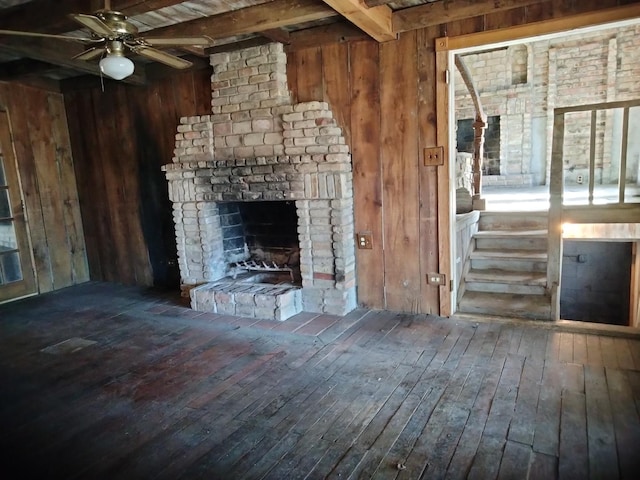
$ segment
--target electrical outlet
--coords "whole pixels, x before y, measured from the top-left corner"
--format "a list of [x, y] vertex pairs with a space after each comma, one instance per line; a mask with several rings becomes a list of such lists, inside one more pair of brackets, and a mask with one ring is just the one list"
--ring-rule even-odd
[[583, 184], [584, 180], [584, 179], [583, 175], [577, 175], [576, 180], [577, 183], [579, 184]]
[[424, 166], [435, 166], [444, 165], [444, 152], [443, 147], [430, 147], [424, 149]]
[[359, 249], [371, 249], [373, 248], [372, 241], [372, 233], [370, 232], [360, 232], [362, 233], [357, 233], [356, 236], [357, 245]]
[[444, 286], [446, 283], [446, 277], [444, 274], [434, 273], [428, 273], [427, 276], [427, 284], [431, 285], [440, 286]]

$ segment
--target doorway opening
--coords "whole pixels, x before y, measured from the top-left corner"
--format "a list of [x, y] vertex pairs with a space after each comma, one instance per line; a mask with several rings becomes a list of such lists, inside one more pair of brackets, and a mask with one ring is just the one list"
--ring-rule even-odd
[[[556, 138], [554, 134], [555, 110], [581, 105], [633, 102], [640, 98], [640, 87], [630, 81], [639, 67], [636, 52], [640, 45], [638, 19], [627, 19], [565, 33], [554, 31], [542, 36], [490, 44], [464, 37], [459, 43], [448, 38], [447, 63], [452, 70], [448, 99], [451, 104], [448, 131], [452, 163], [450, 185], [472, 185], [473, 190], [463, 197], [456, 191], [458, 199], [472, 197], [469, 210], [452, 209], [452, 261], [456, 268], [452, 311], [524, 317], [545, 320], [569, 317], [567, 297], [579, 283], [569, 275], [571, 267], [553, 287], [549, 281], [554, 263], [562, 272], [562, 246], [555, 250], [547, 239], [548, 232], [556, 228], [549, 223], [551, 170]], [[565, 126], [560, 152], [564, 154], [562, 168], [563, 204], [588, 208], [599, 205], [640, 202], [640, 146], [627, 132], [640, 129], [640, 108], [631, 103], [609, 112], [576, 114]], [[616, 317], [615, 323], [629, 325], [634, 283], [631, 279], [624, 286], [626, 310]], [[474, 127], [476, 155], [480, 144], [480, 162], [468, 154], [469, 125]], [[470, 87], [458, 63], [463, 63], [473, 80], [473, 91]], [[488, 143], [495, 138], [496, 117], [499, 121], [498, 148]], [[480, 129], [485, 136], [483, 143], [476, 140]], [[636, 240], [629, 236], [627, 244]]]
[[28, 240], [26, 222], [22, 206], [22, 194], [15, 161], [9, 118], [6, 111], [0, 111], [0, 302], [11, 300], [34, 293], [35, 289], [35, 280], [31, 253]]

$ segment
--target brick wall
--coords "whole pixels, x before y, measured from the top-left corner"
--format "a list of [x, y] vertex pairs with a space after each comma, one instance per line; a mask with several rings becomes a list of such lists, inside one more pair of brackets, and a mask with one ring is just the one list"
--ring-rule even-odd
[[[551, 138], [554, 108], [592, 103], [635, 99], [640, 98], [640, 85], [637, 81], [640, 70], [637, 53], [640, 49], [640, 26], [631, 26], [507, 47], [485, 52], [464, 55], [464, 59], [477, 85], [487, 116], [499, 115], [501, 120], [501, 155], [500, 176], [484, 178], [485, 184], [517, 185], [522, 184], [543, 184], [547, 181], [551, 150]], [[619, 130], [621, 112], [604, 112], [598, 115], [598, 128], [596, 142], [596, 182], [608, 183], [616, 180], [619, 161]], [[588, 182], [589, 115], [574, 115], [568, 120], [565, 144], [566, 178], [569, 183], [574, 182], [581, 176], [584, 182]], [[457, 70], [455, 74], [457, 119], [475, 118], [475, 114], [470, 97]], [[640, 146], [633, 143], [627, 162], [627, 181], [637, 181]]]
[[[352, 175], [349, 148], [327, 102], [291, 103], [286, 82], [286, 56], [280, 43], [212, 55], [212, 115], [180, 118], [173, 163], [164, 167], [169, 184], [169, 195], [173, 203], [180, 270], [184, 290], [189, 291], [195, 286], [217, 281], [229, 274], [229, 267], [224, 259], [223, 237], [219, 208], [220, 202], [295, 200], [298, 223], [302, 283], [301, 300], [305, 311], [343, 314], [355, 308], [355, 266]], [[215, 302], [203, 302], [209, 308], [215, 308]]]

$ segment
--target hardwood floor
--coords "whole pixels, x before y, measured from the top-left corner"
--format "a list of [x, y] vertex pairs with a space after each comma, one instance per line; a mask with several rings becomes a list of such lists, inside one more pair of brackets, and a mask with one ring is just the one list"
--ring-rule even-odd
[[172, 295], [103, 283], [89, 283], [50, 294], [0, 306], [0, 479], [87, 479], [242, 479], [347, 478], [406, 479], [469, 478], [474, 479], [637, 478], [640, 462], [637, 449], [640, 444], [640, 340], [558, 331], [522, 324], [478, 323], [467, 320], [360, 310], [343, 317], [303, 313], [282, 323], [193, 312]]

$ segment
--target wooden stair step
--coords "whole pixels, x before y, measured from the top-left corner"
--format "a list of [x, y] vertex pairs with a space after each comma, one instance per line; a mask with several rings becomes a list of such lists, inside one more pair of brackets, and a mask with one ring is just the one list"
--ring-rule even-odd
[[516, 250], [547, 251], [548, 247], [548, 240], [546, 236], [542, 236], [498, 237], [492, 237], [487, 236], [483, 237], [478, 237], [474, 238], [474, 241], [476, 249], [498, 249], [506, 251]]
[[526, 229], [545, 228], [548, 224], [548, 212], [544, 211], [532, 212], [495, 212], [485, 211], [481, 213], [479, 221], [479, 230], [505, 230]]
[[545, 230], [480, 230], [473, 236], [479, 238], [508, 238], [531, 237], [543, 237], [543, 238], [548, 236], [548, 230], [544, 229]]
[[517, 271], [512, 271], [499, 269], [475, 270], [471, 269], [467, 274], [463, 283], [465, 291], [470, 291], [517, 294], [544, 295], [546, 292], [546, 276], [544, 272]]
[[468, 291], [494, 293], [523, 294], [524, 295], [544, 295], [546, 292], [546, 286], [540, 285], [534, 285], [511, 283], [500, 283], [478, 282], [470, 281], [464, 284], [464, 292]]
[[535, 272], [546, 273], [548, 265], [547, 259], [518, 258], [486, 257], [470, 257], [470, 269], [475, 270], [492, 270], [496, 269], [523, 272]]
[[511, 259], [518, 260], [547, 261], [547, 251], [523, 250], [508, 250], [486, 249], [476, 249], [470, 254], [470, 258], [475, 259], [499, 259], [509, 260]]
[[546, 274], [542, 272], [532, 272], [510, 271], [497, 269], [479, 270], [475, 270], [471, 269], [465, 277], [466, 282], [506, 283], [510, 284], [529, 285], [537, 285], [546, 286]]
[[551, 315], [551, 303], [550, 298], [544, 295], [513, 294], [507, 293], [495, 293], [472, 291], [466, 291], [459, 302], [458, 311], [464, 313], [520, 318], [539, 320], [549, 320]]
[[551, 314], [551, 303], [547, 295], [548, 241], [548, 212], [481, 212], [478, 231], [473, 238], [475, 249], [470, 253], [465, 265], [460, 290], [459, 312], [536, 319], [549, 319]]

